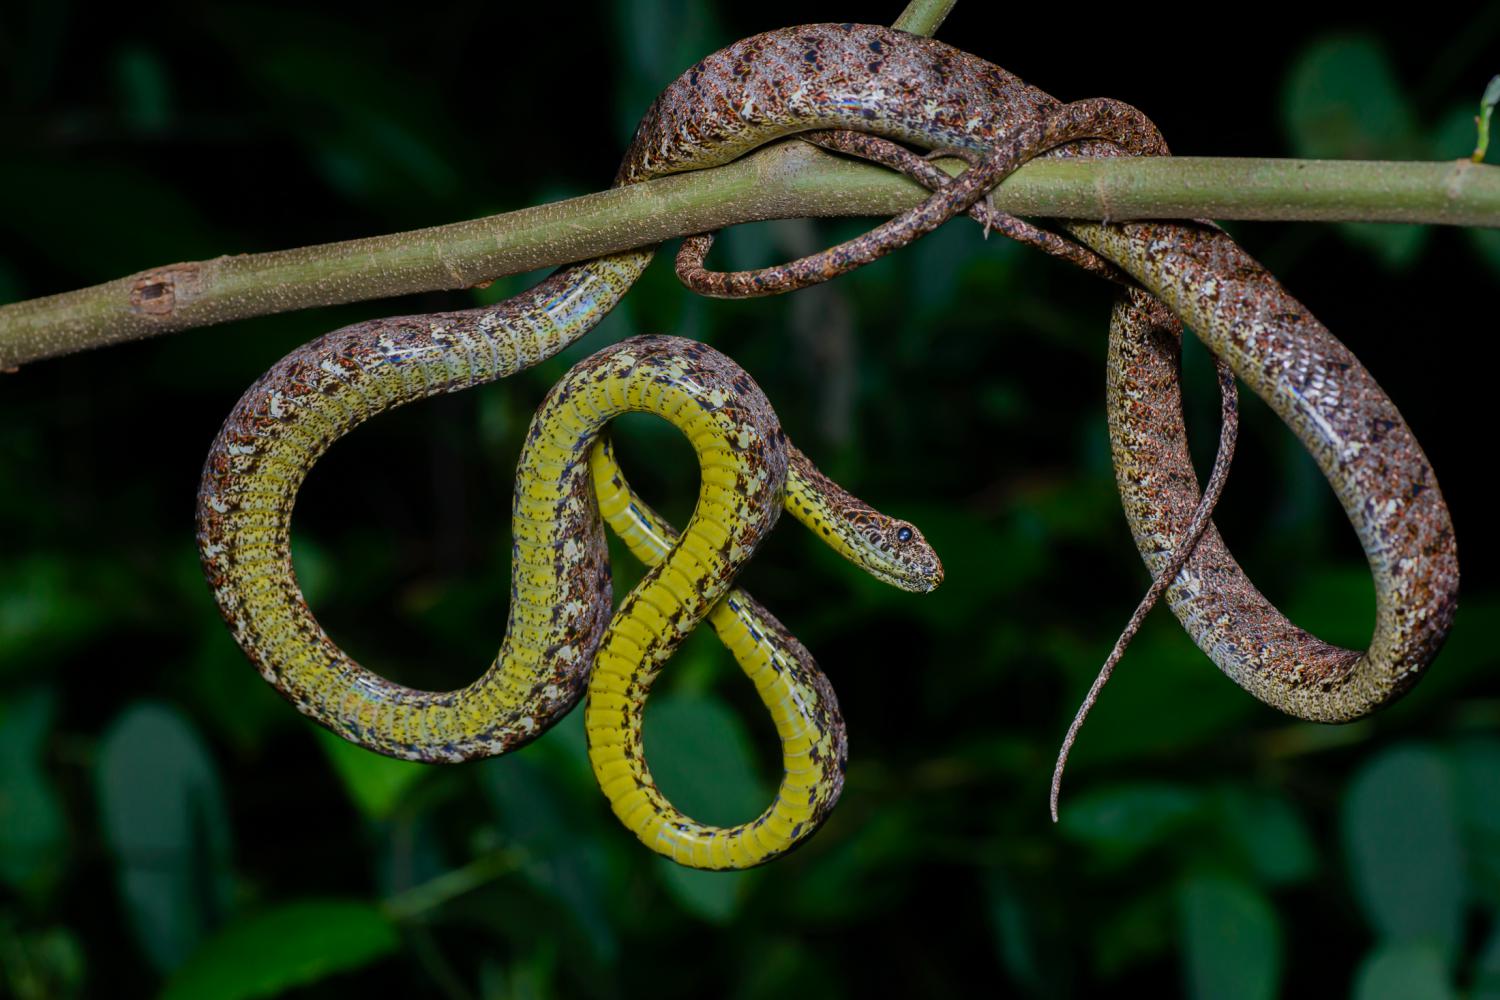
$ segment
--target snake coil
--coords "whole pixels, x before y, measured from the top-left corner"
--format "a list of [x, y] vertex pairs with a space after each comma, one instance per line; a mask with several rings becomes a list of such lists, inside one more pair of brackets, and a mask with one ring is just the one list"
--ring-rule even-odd
[[[636, 637], [647, 656], [629, 673], [631, 624], [610, 621], [607, 567], [594, 494], [576, 440], [570, 464], [518, 484], [514, 519], [517, 556], [509, 627], [495, 668], [461, 692], [422, 692], [392, 684], [358, 667], [323, 633], [300, 598], [287, 549], [291, 510], [300, 480], [332, 443], [365, 420], [397, 405], [503, 378], [554, 355], [582, 336], [615, 305], [652, 258], [652, 251], [632, 251], [564, 268], [526, 293], [482, 309], [370, 321], [331, 333], [285, 357], [241, 398], [210, 452], [199, 497], [199, 538], [206, 574], [235, 637], [270, 681], [305, 712], [344, 736], [380, 752], [426, 760], [455, 760], [505, 751], [537, 736], [576, 702], [604, 637], [590, 720], [614, 714], [629, 735], [631, 698], [648, 689], [658, 647]], [[1367, 714], [1406, 690], [1436, 654], [1453, 619], [1458, 575], [1451, 521], [1429, 464], [1396, 408], [1355, 357], [1220, 230], [1204, 223], [1078, 223], [1065, 228], [1103, 261], [1139, 284], [1115, 305], [1110, 347], [1109, 410], [1116, 474], [1137, 545], [1154, 574], [1167, 563], [1199, 500], [1183, 432], [1176, 371], [1180, 318], [1285, 421], [1318, 462], [1353, 523], [1375, 577], [1378, 615], [1370, 648], [1362, 653], [1326, 644], [1288, 622], [1246, 578], [1211, 525], [1167, 593], [1168, 602], [1200, 647], [1234, 680], [1261, 700], [1302, 718], [1340, 722]], [[785, 288], [825, 278], [900, 245], [970, 207], [1005, 173], [1043, 148], [1047, 157], [1167, 152], [1150, 121], [1114, 102], [1061, 103], [989, 63], [939, 42], [880, 27], [844, 24], [792, 27], [751, 37], [705, 58], [667, 88], [646, 114], [616, 178], [620, 184], [724, 163], [771, 140], [802, 132], [849, 128], [968, 158], [976, 165], [914, 210], [857, 241], [778, 272]], [[614, 806], [652, 844], [692, 864], [753, 863], [785, 845], [739, 856], [708, 832], [674, 828], [623, 740], [619, 756], [591, 720], [595, 765], [605, 786], [624, 780]], [[773, 280], [726, 276], [717, 287], [739, 294], [776, 290]], [[627, 601], [632, 615], [671, 617], [643, 600]], [[677, 545], [710, 570], [714, 552]], [[614, 352], [585, 370], [597, 373], [624, 362]], [[761, 471], [774, 480], [779, 460], [768, 457]], [[722, 536], [732, 548], [736, 529], [725, 523]], [[755, 491], [753, 506], [776, 505]]]

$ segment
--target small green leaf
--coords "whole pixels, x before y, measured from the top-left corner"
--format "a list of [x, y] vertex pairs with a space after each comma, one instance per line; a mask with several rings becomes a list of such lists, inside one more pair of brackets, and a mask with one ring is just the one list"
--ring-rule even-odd
[[1158, 842], [1196, 813], [1202, 803], [1199, 794], [1184, 787], [1162, 784], [1138, 783], [1111, 787], [1063, 800], [1059, 825], [1066, 836], [1112, 852], [1122, 859], [1132, 855]]
[[[504, 830], [528, 859], [522, 866], [523, 877], [539, 892], [558, 902], [570, 915], [601, 961], [612, 961], [620, 946], [605, 903], [610, 896], [606, 854], [599, 843], [584, 838], [566, 814], [555, 775], [541, 767], [533, 750], [538, 746], [519, 757], [504, 756], [481, 765], [481, 780]], [[574, 712], [556, 728], [581, 726], [581, 713]], [[606, 835], [619, 836], [619, 827], [610, 823]], [[543, 738], [542, 743], [555, 740], [554, 731]]]
[[89, 640], [105, 621], [105, 616], [65, 562], [45, 556], [17, 559], [9, 558], [0, 564], [0, 668], [26, 657], [64, 652]]
[[898, 910], [915, 890], [911, 884], [921, 869], [911, 860], [922, 852], [923, 831], [919, 829], [915, 811], [891, 809], [867, 819], [855, 832], [833, 842], [819, 841], [817, 864], [806, 867], [796, 880], [789, 903], [803, 925], [814, 923], [845, 923], [888, 910]]
[[138, 936], [150, 960], [163, 971], [178, 967], [222, 918], [228, 900], [229, 830], [217, 773], [207, 751], [192, 726], [173, 709], [161, 704], [143, 703], [126, 710], [107, 731], [101, 747], [96, 779], [104, 832], [117, 861], [120, 890]]
[[1035, 907], [1018, 892], [1013, 884], [1003, 873], [995, 870], [986, 881], [989, 917], [997, 952], [1009, 976], [1017, 983], [1034, 992], [1040, 992], [1046, 978], [1043, 972], [1043, 964], [1038, 955], [1033, 925]]
[[133, 130], [148, 134], [161, 133], [169, 124], [172, 116], [170, 88], [165, 68], [159, 56], [151, 50], [135, 45], [126, 45], [117, 54], [115, 67], [116, 91], [120, 99], [123, 118]]
[[1426, 747], [1408, 746], [1386, 752], [1369, 763], [1352, 781], [1342, 809], [1343, 834], [1356, 893], [1374, 929], [1390, 944], [1426, 943], [1452, 956], [1460, 939], [1464, 893], [1463, 865], [1452, 770], [1442, 757]]
[[1421, 944], [1401, 944], [1377, 949], [1362, 962], [1356, 975], [1353, 992], [1354, 1000], [1410, 1000], [1415, 997], [1424, 1000], [1456, 1000], [1456, 994], [1448, 980], [1443, 956], [1435, 946]]
[[1280, 977], [1281, 957], [1279, 924], [1274, 909], [1258, 891], [1235, 880], [1214, 876], [1195, 876], [1184, 883], [1179, 896], [1184, 973], [1190, 996], [1228, 1000], [1257, 1000], [1276, 996]]
[[1283, 99], [1283, 118], [1295, 156], [1309, 158], [1341, 158], [1377, 159], [1408, 152], [1416, 132], [1416, 118], [1381, 42], [1373, 36], [1354, 34], [1325, 38], [1306, 47], [1288, 72]]
[[377, 909], [363, 902], [321, 900], [296, 902], [233, 922], [204, 944], [172, 978], [160, 1000], [243, 1000], [277, 995], [287, 990], [365, 966], [397, 949], [398, 938], [392, 925]]
[[1471, 157], [1473, 162], [1479, 163], [1484, 161], [1488, 148], [1491, 122], [1495, 106], [1500, 103], [1500, 75], [1496, 75], [1489, 82], [1482, 96], [1480, 104], [1480, 112], [1477, 118], [1477, 137], [1475, 147]]
[[615, 16], [613, 37], [620, 67], [615, 86], [615, 118], [619, 139], [627, 142], [635, 131], [643, 111], [667, 83], [695, 61], [727, 41], [716, 22], [713, 5], [701, 0], [624, 0], [611, 6]]
[[[1415, 112], [1399, 83], [1381, 42], [1368, 35], [1330, 37], [1307, 47], [1290, 70], [1284, 90], [1283, 116], [1294, 156], [1309, 158], [1399, 159], [1417, 158], [1422, 151]], [[1344, 224], [1339, 227], [1346, 237], [1370, 251], [1386, 266], [1399, 269], [1414, 261], [1427, 240], [1427, 228], [1418, 226], [1377, 224]]]
[[753, 820], [771, 801], [757, 775], [749, 737], [742, 722], [716, 698], [666, 695], [652, 701], [645, 718], [645, 747], [655, 784], [676, 808], [699, 823], [730, 825]]
[[292, 539], [290, 547], [296, 580], [308, 605], [317, 606], [331, 590], [336, 581], [336, 570], [326, 548], [303, 534]]
[[1289, 884], [1309, 878], [1317, 871], [1317, 857], [1312, 837], [1303, 821], [1291, 804], [1283, 799], [1267, 795], [1255, 795], [1236, 791], [1226, 795], [1223, 802], [1225, 832], [1240, 848], [1259, 877], [1271, 885]]
[[1121, 906], [1092, 928], [1092, 953], [1099, 972], [1106, 978], [1116, 978], [1126, 970], [1170, 954], [1180, 939], [1178, 892], [1155, 888], [1151, 888], [1135, 894], [1123, 902]]
[[1452, 755], [1459, 809], [1469, 864], [1469, 895], [1471, 899], [1484, 901], [1500, 909], [1500, 783], [1495, 779], [1500, 773], [1500, 740], [1486, 737], [1465, 742], [1456, 747]]
[[849, 993], [848, 974], [830, 960], [828, 951], [810, 943], [787, 936], [769, 940], [759, 939], [745, 952], [747, 959], [735, 975], [733, 992], [721, 994], [734, 1000], [784, 1000], [789, 997], [812, 997], [840, 1000]]
[[33, 691], [0, 705], [0, 881], [29, 894], [46, 894], [61, 873], [67, 846], [65, 817], [57, 795], [43, 768], [42, 751], [51, 729], [55, 700], [50, 691]]
[[[1147, 620], [1083, 728], [1068, 765], [1074, 790], [1085, 788], [1081, 777], [1087, 768], [1101, 762], [1118, 763], [1131, 758], [1180, 754], [1195, 746], [1214, 743], [1227, 728], [1240, 725], [1258, 710], [1256, 704], [1214, 668], [1167, 612]], [[1031, 641], [1052, 656], [1066, 672], [1075, 691], [1067, 706], [1069, 716], [1092, 682], [1115, 636], [1109, 632], [1088, 643], [1080, 642], [1075, 627], [1034, 635]], [[1193, 712], [1156, 713], [1154, 707], [1179, 701], [1193, 705]], [[1117, 629], [1129, 609], [1122, 605], [1118, 619], [1108, 627]], [[1141, 726], [1140, 719], [1153, 716], [1153, 725]], [[1067, 725], [1067, 718], [1058, 719], [1059, 732]], [[1064, 791], [1064, 812], [1072, 792]]]
[[83, 948], [74, 932], [64, 927], [53, 927], [36, 931], [19, 931], [6, 919], [0, 919], [0, 991], [10, 990], [2, 995], [20, 1000], [60, 1000], [84, 995], [82, 988], [86, 975], [86, 962]]
[[387, 757], [353, 744], [326, 730], [319, 728], [318, 738], [331, 764], [342, 780], [351, 798], [367, 817], [378, 820], [389, 818], [406, 791], [430, 773], [431, 765]]
[[752, 871], [706, 871], [687, 868], [660, 857], [657, 862], [658, 870], [667, 889], [684, 909], [711, 923], [727, 924], [737, 911], [746, 896], [749, 882], [757, 874]]
[[1367, 567], [1362, 564], [1340, 563], [1309, 571], [1297, 581], [1296, 588], [1286, 603], [1287, 613], [1291, 620], [1328, 642], [1359, 648], [1368, 644], [1375, 618], [1376, 601], [1373, 583]]
[[1453, 758], [1460, 811], [1467, 827], [1476, 833], [1488, 837], [1500, 837], [1500, 781], [1496, 780], [1500, 773], [1500, 739], [1487, 737], [1466, 742], [1455, 749]]

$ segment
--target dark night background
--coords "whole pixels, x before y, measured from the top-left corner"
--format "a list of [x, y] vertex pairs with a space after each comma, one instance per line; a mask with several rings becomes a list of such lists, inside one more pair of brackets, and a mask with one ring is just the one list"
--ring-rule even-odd
[[[1262, 706], [1222, 677], [1163, 610], [1154, 613], [1080, 738], [1057, 828], [1046, 819], [1046, 783], [1067, 720], [1147, 582], [1114, 494], [1103, 414], [1107, 287], [959, 221], [904, 252], [814, 292], [749, 304], [694, 299], [660, 260], [616, 314], [568, 354], [501, 384], [404, 409], [350, 436], [314, 471], [298, 509], [296, 560], [313, 607], [354, 656], [403, 683], [452, 687], [476, 675], [500, 643], [508, 584], [508, 505], [519, 438], [545, 390], [574, 360], [635, 332], [670, 332], [713, 342], [765, 387], [793, 439], [852, 491], [924, 528], [948, 566], [944, 587], [922, 598], [881, 588], [786, 521], [742, 580], [810, 646], [835, 683], [850, 728], [851, 764], [843, 802], [805, 849], [760, 871], [723, 875], [683, 872], [649, 854], [615, 823], [587, 768], [579, 717], [513, 757], [450, 769], [395, 763], [327, 739], [254, 675], [219, 621], [193, 551], [193, 499], [207, 445], [240, 392], [289, 348], [359, 318], [491, 302], [531, 281], [271, 317], [33, 365], [0, 385], [0, 996], [350, 996], [393, 991], [449, 998], [636, 995], [851, 996], [878, 990], [1064, 996], [1135, 987], [1194, 996], [1500, 997], [1500, 684], [1495, 679], [1500, 553], [1492, 496], [1499, 233], [1401, 227], [1241, 224], [1229, 227], [1373, 370], [1423, 442], [1453, 511], [1464, 574], [1462, 608], [1446, 649], [1413, 694], [1372, 719], [1342, 728], [1299, 723]], [[649, 98], [700, 55], [758, 30], [817, 20], [894, 20], [901, 4], [623, 0], [544, 7], [435, 1], [400, 10], [355, 3], [111, 6], [8, 0], [0, 5], [0, 303], [66, 290], [166, 262], [353, 238], [503, 211], [603, 188]], [[1147, 110], [1180, 154], [1440, 159], [1469, 153], [1478, 96], [1500, 65], [1500, 5], [1340, 17], [1304, 3], [1216, 9], [1018, 10], [964, 0], [938, 35], [1064, 98], [1111, 95]], [[1330, 640], [1364, 646], [1374, 595], [1356, 541], [1323, 478], [1266, 406], [1247, 398], [1240, 451], [1217, 520], [1250, 576], [1295, 619]], [[773, 732], [725, 653], [699, 636], [669, 666], [647, 713], [654, 771], [669, 797], [708, 822], [747, 819], [775, 787]], [[622, 459], [640, 489], [681, 524], [695, 486], [690, 450], [645, 417], [618, 429]], [[734, 266], [770, 263], [856, 233], [867, 221], [759, 224], [728, 235], [718, 259]], [[1188, 346], [1189, 420], [1206, 469], [1217, 414], [1208, 359]]]

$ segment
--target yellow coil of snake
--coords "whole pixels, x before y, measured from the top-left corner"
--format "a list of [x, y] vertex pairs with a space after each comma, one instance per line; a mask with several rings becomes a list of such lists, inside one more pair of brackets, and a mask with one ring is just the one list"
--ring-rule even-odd
[[[726, 831], [691, 822], [657, 794], [651, 799], [661, 816], [629, 815], [627, 822], [651, 847], [684, 864], [743, 867], [769, 860], [815, 829], [839, 796], [846, 741], [833, 692], [807, 651], [749, 596], [739, 591], [718, 599], [784, 503], [830, 545], [881, 579], [914, 591], [929, 590], [942, 578], [938, 560], [916, 527], [878, 513], [829, 481], [786, 441], [764, 395], [740, 368], [701, 344], [672, 338], [636, 338], [577, 366], [539, 409], [521, 456], [513, 505], [513, 576], [509, 627], [494, 666], [467, 688], [453, 692], [424, 692], [389, 682], [355, 663], [319, 628], [297, 590], [288, 550], [290, 511], [324, 410], [256, 392], [246, 399], [266, 399], [273, 430], [250, 445], [223, 434], [211, 457], [200, 510], [200, 543], [222, 608], [239, 641], [270, 682], [304, 712], [345, 738], [388, 755], [426, 761], [460, 760], [508, 750], [539, 735], [581, 697], [601, 638], [614, 637], [614, 664], [642, 694], [676, 644], [706, 615], [761, 694], [778, 728], [788, 772], [781, 794], [762, 820]], [[697, 522], [682, 539], [632, 492], [602, 443], [589, 464], [590, 447], [609, 418], [632, 409], [658, 413], [687, 432], [704, 467]], [[682, 550], [641, 597], [620, 609], [609, 632], [610, 584], [595, 484], [597, 478], [611, 522], [646, 563], [660, 563], [669, 550]], [[640, 746], [641, 703], [620, 716], [617, 734], [591, 729], [617, 745]], [[620, 657], [631, 642], [660, 652], [656, 660]], [[710, 852], [685, 848], [690, 835], [715, 846]], [[651, 784], [640, 756], [634, 785]], [[646, 822], [675, 835], [644, 837]], [[239, 414], [226, 424], [226, 435], [246, 425]], [[788, 450], [794, 472], [786, 488]]]
[[[790, 849], [823, 821], [842, 788], [847, 742], [834, 691], [806, 648], [754, 598], [736, 587], [714, 605], [707, 618], [711, 628], [733, 655], [770, 713], [782, 747], [784, 779], [772, 805], [755, 820], [730, 828], [711, 827], [683, 816], [657, 791], [646, 766], [642, 734], [644, 704], [655, 671], [638, 664], [611, 675], [595, 671], [589, 693], [619, 711], [589, 711], [586, 728], [596, 775], [617, 816], [649, 847], [681, 864], [699, 868], [743, 868], [767, 862]], [[785, 508], [843, 555], [884, 581], [910, 591], [926, 592], [942, 581], [942, 565], [915, 527], [877, 512], [829, 481], [789, 442]], [[680, 536], [653, 510], [630, 491], [614, 459], [608, 438], [601, 437], [590, 458], [594, 484], [603, 518], [639, 560], [653, 567], [666, 559]], [[622, 688], [627, 694], [622, 703], [610, 696]]]

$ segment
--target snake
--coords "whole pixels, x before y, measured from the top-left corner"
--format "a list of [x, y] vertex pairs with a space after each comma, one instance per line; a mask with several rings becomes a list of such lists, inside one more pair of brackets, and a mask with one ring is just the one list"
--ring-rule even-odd
[[[1192, 639], [1229, 678], [1259, 700], [1299, 719], [1337, 724], [1363, 718], [1409, 690], [1440, 651], [1456, 612], [1459, 575], [1453, 523], [1430, 463], [1395, 405], [1356, 356], [1222, 230], [1204, 220], [1112, 223], [1065, 221], [1065, 232], [1133, 282], [1112, 307], [1107, 373], [1107, 411], [1115, 476], [1135, 544], [1154, 577], [1173, 567], [1164, 598]], [[785, 127], [814, 132], [815, 111], [831, 110], [832, 128], [875, 133], [977, 163], [942, 191], [958, 192], [964, 181], [985, 167], [1004, 175], [1027, 156], [1169, 155], [1150, 121], [1098, 102], [1063, 103], [992, 64], [937, 41], [871, 25], [839, 24], [782, 29], [741, 41], [705, 59], [667, 88], [641, 125], [665, 151], [686, 134], [699, 144], [743, 144]], [[1233, 374], [1268, 404], [1315, 459], [1353, 526], [1374, 579], [1377, 612], [1370, 644], [1363, 652], [1333, 645], [1291, 623], [1249, 580], [1210, 521], [1178, 569], [1173, 565], [1203, 500], [1187, 449], [1179, 383], [1181, 334], [1184, 322]], [[759, 271], [715, 274], [701, 268], [705, 240], [685, 246], [678, 273], [702, 294], [741, 298], [801, 287], [864, 262], [858, 239], [833, 251]], [[925, 123], [917, 130], [869, 124], [887, 113], [874, 105], [907, 107]], [[873, 244], [884, 248], [918, 211], [876, 230]], [[1056, 141], [1075, 125], [1085, 141]], [[736, 106], [755, 115], [721, 113]]]
[[[459, 692], [423, 692], [393, 684], [357, 665], [322, 632], [297, 591], [286, 548], [295, 481], [308, 466], [295, 464], [324, 395], [300, 410], [283, 395], [281, 416], [264, 423], [269, 411], [235, 411], [210, 457], [200, 508], [200, 544], [226, 620], [264, 675], [302, 711], [353, 742], [386, 755], [424, 761], [457, 761], [511, 750], [544, 732], [587, 691], [591, 702], [587, 732], [602, 787], [626, 825], [653, 849], [686, 865], [703, 868], [750, 868], [790, 850], [819, 826], [840, 796], [848, 747], [834, 691], [806, 649], [757, 601], [729, 584], [784, 507], [836, 550], [885, 582], [919, 593], [942, 581], [942, 564], [916, 526], [883, 514], [844, 491], [787, 441], [765, 396], [742, 369], [705, 345], [675, 338], [637, 336], [575, 365], [537, 410], [520, 459], [513, 506], [513, 577], [509, 627], [496, 663], [476, 682]], [[755, 686], [782, 740], [785, 777], [770, 807], [757, 819], [728, 829], [693, 822], [656, 791], [644, 759], [642, 727], [645, 693], [656, 673], [640, 670], [648, 652], [658, 667], [705, 616]], [[702, 468], [699, 504], [681, 536], [630, 488], [601, 431], [613, 416], [634, 411], [657, 413], [687, 432]], [[645, 563], [655, 567], [614, 614], [601, 516]], [[642, 686], [602, 722], [613, 687]], [[244, 443], [258, 433], [261, 450], [253, 454]]]
[[[1139, 285], [1115, 306], [1108, 371], [1110, 430], [1116, 477], [1137, 547], [1155, 573], [1168, 565], [1200, 499], [1183, 432], [1176, 365], [1183, 319], [1243, 383], [1268, 403], [1312, 454], [1352, 522], [1375, 579], [1377, 615], [1370, 647], [1362, 652], [1335, 647], [1296, 627], [1256, 590], [1210, 525], [1166, 593], [1167, 602], [1197, 644], [1232, 680], [1266, 703], [1300, 718], [1332, 722], [1362, 717], [1408, 689], [1440, 649], [1456, 608], [1458, 573], [1452, 524], [1430, 465], [1395, 406], [1350, 351], [1220, 229], [1198, 222], [1074, 223], [1065, 231]], [[200, 490], [199, 549], [220, 609], [247, 654], [297, 707], [346, 737], [384, 753], [427, 760], [454, 760], [502, 752], [534, 738], [573, 705], [607, 618], [607, 572], [598, 522], [516, 520], [518, 542], [549, 568], [513, 577], [512, 619], [495, 668], [462, 692], [415, 692], [379, 678], [349, 661], [317, 626], [298, 591], [286, 550], [291, 506], [305, 470], [337, 439], [384, 409], [502, 378], [551, 357], [583, 336], [615, 305], [652, 259], [645, 248], [567, 266], [526, 292], [491, 307], [356, 323], [293, 352], [246, 392], [214, 442]], [[971, 207], [1026, 155], [1067, 156], [1168, 152], [1152, 126], [1108, 104], [1067, 105], [984, 60], [937, 41], [877, 26], [829, 23], [782, 29], [747, 38], [701, 60], [667, 88], [646, 113], [616, 177], [616, 185], [723, 164], [767, 142], [802, 133], [848, 128], [971, 159], [973, 166], [910, 212], [790, 273], [793, 283], [822, 280], [901, 245]], [[644, 695], [652, 668], [637, 662], [624, 690]], [[776, 289], [746, 278], [745, 290]], [[527, 605], [542, 593], [559, 599]]]
[[[673, 588], [674, 563], [698, 549], [689, 539], [697, 521], [713, 515], [707, 489], [709, 458], [699, 452], [705, 471], [705, 493], [682, 535], [631, 491], [612, 455], [608, 438], [599, 438], [588, 457], [601, 514], [635, 556], [658, 573], [654, 590], [643, 583], [622, 603], [604, 638], [588, 686], [585, 725], [592, 768], [616, 816], [641, 842], [678, 863], [700, 869], [740, 869], [766, 863], [796, 846], [826, 818], [841, 792], [848, 742], [833, 689], [805, 647], [757, 600], [736, 587], [719, 599], [703, 583]], [[644, 707], [652, 684], [675, 645], [707, 613], [709, 625], [735, 658], [770, 713], [782, 747], [784, 779], [770, 806], [754, 820], [727, 828], [698, 823], [681, 814], [657, 789], [646, 766], [642, 734]], [[788, 490], [782, 507], [842, 554], [879, 579], [908, 591], [928, 592], [942, 582], [942, 564], [914, 526], [874, 510], [828, 479], [795, 447], [786, 442]], [[728, 359], [695, 342], [668, 338], [636, 338], [593, 357], [565, 376], [538, 411], [538, 423], [580, 396], [591, 400], [573, 411], [586, 411], [586, 421], [555, 429], [554, 440], [576, 442], [572, 460], [589, 444], [589, 422], [623, 400], [662, 413], [657, 385], [686, 386], [696, 401], [715, 391], [702, 373], [704, 356], [714, 359], [714, 368], [739, 371]], [[671, 631], [635, 621], [638, 607], [674, 623]], [[746, 376], [734, 375], [737, 405], [749, 405], [742, 388]], [[727, 579], [730, 574], [691, 571], [693, 579]], [[665, 371], [644, 382], [638, 374], [648, 364]]]

